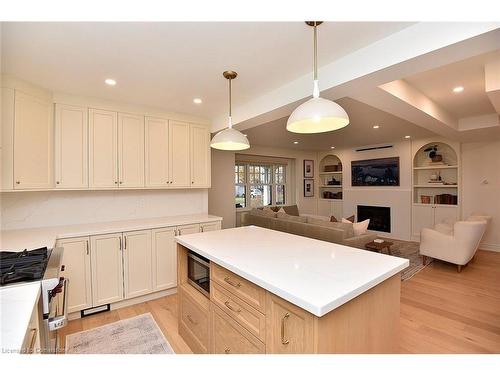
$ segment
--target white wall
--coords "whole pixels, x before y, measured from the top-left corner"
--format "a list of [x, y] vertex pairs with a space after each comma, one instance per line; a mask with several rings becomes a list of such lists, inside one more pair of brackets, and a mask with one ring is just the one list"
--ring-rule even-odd
[[[357, 205], [369, 205], [391, 207], [391, 233], [381, 233], [379, 234], [398, 239], [409, 240], [411, 235], [411, 197], [412, 193], [411, 184], [412, 163], [411, 158], [411, 141], [403, 141], [394, 144], [393, 148], [360, 152], [356, 152], [354, 148], [336, 150], [326, 153], [321, 153], [317, 156], [319, 161], [327, 154], [337, 155], [341, 160], [343, 167], [343, 216], [347, 217], [357, 213]], [[400, 186], [382, 187], [351, 187], [351, 161], [358, 160], [381, 158], [388, 157], [400, 157]], [[318, 201], [318, 205], [325, 204], [329, 204], [329, 202]]]
[[236, 220], [236, 216], [234, 196], [235, 192], [234, 187], [234, 176], [235, 154], [234, 152], [216, 150], [212, 148], [211, 155], [211, 187], [208, 192], [208, 209], [209, 213], [215, 215], [223, 217], [222, 228], [229, 228], [235, 227]]
[[463, 215], [465, 218], [472, 213], [480, 213], [492, 216], [492, 220], [483, 240], [481, 249], [500, 251], [500, 141], [494, 142], [468, 143], [462, 144], [462, 173]]
[[208, 209], [208, 196], [207, 189], [194, 189], [190, 190], [135, 190], [113, 191], [67, 191], [23, 192], [1, 193], [2, 202], [1, 217], [2, 230], [101, 222], [188, 214], [207, 213]]

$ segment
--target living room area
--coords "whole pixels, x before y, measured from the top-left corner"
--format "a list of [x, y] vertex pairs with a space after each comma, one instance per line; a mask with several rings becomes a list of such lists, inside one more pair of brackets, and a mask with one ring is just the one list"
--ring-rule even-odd
[[[209, 211], [224, 218], [224, 227], [252, 225], [408, 259], [410, 266], [402, 272], [401, 315], [401, 353], [489, 353], [498, 351], [500, 340], [498, 329], [500, 296], [493, 282], [499, 277], [500, 251], [500, 201], [498, 197], [500, 178], [500, 157], [499, 90], [500, 52], [497, 47], [479, 55], [463, 44], [462, 57], [446, 64], [437, 64], [435, 58], [419, 56], [419, 62], [435, 66], [431, 69], [414, 68], [414, 74], [393, 75], [394, 79], [372, 87], [364, 82], [335, 100], [349, 116], [349, 125], [334, 131], [312, 134], [288, 131], [291, 116], [280, 117], [252, 126], [244, 123], [239, 128], [250, 144], [250, 149], [233, 152], [212, 150], [213, 171], [217, 176], [209, 193]], [[433, 53], [446, 55], [450, 50]]]

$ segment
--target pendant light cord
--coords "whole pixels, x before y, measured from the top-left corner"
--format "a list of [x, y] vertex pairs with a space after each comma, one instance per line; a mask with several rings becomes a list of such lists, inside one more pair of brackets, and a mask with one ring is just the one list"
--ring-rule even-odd
[[317, 80], [318, 78], [317, 65], [317, 25], [315, 24], [313, 29], [313, 41], [314, 45], [313, 52], [314, 55], [313, 60], [313, 76], [314, 80]]
[[228, 79], [229, 83], [229, 128], [232, 128], [232, 79], [230, 78]]

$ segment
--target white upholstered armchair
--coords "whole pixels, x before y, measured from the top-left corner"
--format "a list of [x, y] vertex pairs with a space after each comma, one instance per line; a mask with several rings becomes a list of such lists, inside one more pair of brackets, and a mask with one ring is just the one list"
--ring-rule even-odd
[[458, 272], [461, 272], [462, 266], [466, 265], [473, 257], [479, 245], [487, 226], [487, 220], [469, 220], [467, 221], [459, 221], [454, 223], [453, 227], [445, 225], [438, 225], [433, 229], [425, 228], [421, 230], [420, 247], [420, 253], [423, 257], [424, 266], [425, 265], [427, 256], [449, 262], [457, 265]]

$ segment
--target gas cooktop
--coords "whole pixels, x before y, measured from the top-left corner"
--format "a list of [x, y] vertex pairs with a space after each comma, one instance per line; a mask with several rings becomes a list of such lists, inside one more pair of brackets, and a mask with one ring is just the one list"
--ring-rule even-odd
[[26, 250], [18, 252], [2, 251], [0, 253], [0, 285], [2, 285], [24, 281], [33, 281], [42, 279], [44, 275], [50, 255], [51, 250], [46, 247], [35, 249], [30, 251]]

